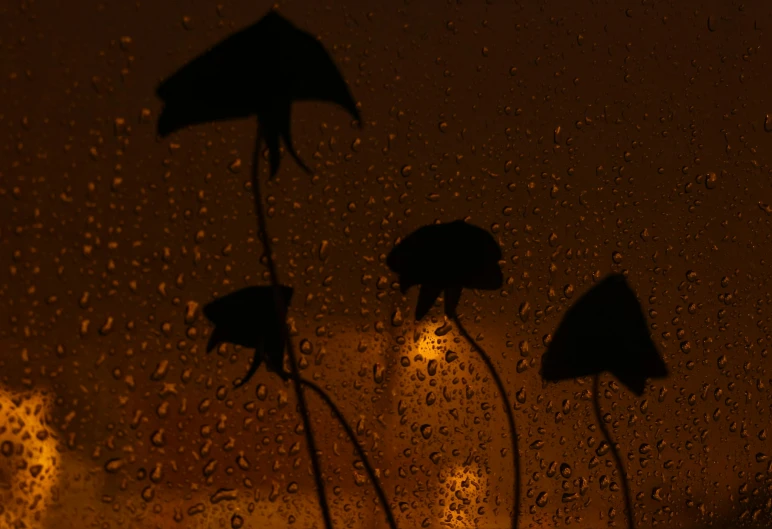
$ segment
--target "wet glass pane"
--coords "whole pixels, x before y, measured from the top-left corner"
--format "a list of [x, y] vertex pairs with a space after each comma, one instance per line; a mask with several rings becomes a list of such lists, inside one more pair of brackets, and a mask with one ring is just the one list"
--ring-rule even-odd
[[[39, 2], [21, 0], [1, 5], [0, 173], [0, 528], [324, 528], [318, 483], [322, 483], [333, 527], [518, 528], [764, 528], [772, 526], [772, 393], [770, 259], [772, 100], [769, 95], [771, 14], [766, 2], [440, 1], [281, 2], [274, 20], [189, 76], [161, 85], [203, 52], [262, 19], [273, 6], [268, 2]], [[295, 383], [303, 389], [310, 433], [301, 414]], [[309, 451], [309, 432], [315, 441], [319, 475]], [[272, 278], [262, 228], [272, 249]], [[256, 144], [259, 175], [252, 179]]]

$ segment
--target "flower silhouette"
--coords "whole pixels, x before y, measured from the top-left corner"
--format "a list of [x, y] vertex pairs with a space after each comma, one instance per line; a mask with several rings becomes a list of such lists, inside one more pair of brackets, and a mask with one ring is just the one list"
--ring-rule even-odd
[[643, 395], [647, 378], [664, 378], [668, 373], [667, 368], [649, 334], [645, 317], [634, 293], [622, 275], [612, 273], [583, 296], [568, 310], [553, 337], [547, 351], [542, 357], [541, 376], [545, 381], [557, 381], [600, 374], [605, 371], [612, 373], [618, 380], [637, 396]]
[[251, 180], [260, 240], [264, 249], [282, 336], [287, 346], [292, 378], [302, 419], [325, 528], [332, 529], [333, 524], [321, 474], [321, 467], [292, 343], [286, 323], [286, 308], [283, 303], [260, 191], [258, 163], [263, 140], [268, 148], [271, 178], [277, 174], [280, 162], [279, 140], [283, 139], [290, 154], [306, 172], [311, 172], [296, 153], [291, 140], [290, 123], [291, 106], [294, 101], [303, 100], [328, 101], [342, 106], [361, 124], [359, 112], [343, 78], [323, 46], [310, 34], [299, 29], [272, 10], [256, 23], [230, 36], [180, 69], [157, 88], [157, 95], [165, 103], [157, 125], [158, 134], [164, 137], [183, 127], [206, 122], [257, 116], [259, 128], [253, 153]]
[[[207, 346], [207, 353], [222, 343], [230, 343], [254, 349], [254, 356], [248, 372], [235, 386], [240, 387], [250, 380], [263, 362], [265, 362], [267, 370], [276, 374], [285, 381], [289, 379], [289, 375], [284, 368], [285, 347], [286, 343], [281, 332], [281, 320], [274, 301], [272, 287], [255, 287], [241, 289], [210, 302], [203, 309], [204, 314], [215, 326]], [[289, 305], [294, 289], [283, 285], [281, 289], [285, 306]]]
[[514, 483], [513, 488], [514, 505], [512, 513], [512, 528], [516, 529], [520, 510], [520, 498], [519, 453], [515, 423], [506, 389], [490, 357], [465, 329], [457, 314], [457, 309], [463, 288], [486, 290], [497, 290], [503, 285], [503, 274], [498, 262], [502, 259], [501, 250], [496, 240], [486, 230], [459, 220], [448, 223], [434, 224], [419, 228], [397, 244], [388, 255], [387, 264], [392, 271], [398, 274], [401, 292], [406, 293], [413, 285], [420, 285], [415, 317], [419, 321], [427, 314], [441, 293], [445, 295], [445, 315], [452, 320], [461, 334], [475, 350], [486, 365], [495, 381], [503, 403], [512, 441]]
[[[250, 368], [247, 373], [234, 387], [241, 387], [249, 381], [264, 361], [268, 371], [276, 374], [286, 382], [291, 376], [284, 368], [285, 348], [286, 343], [280, 330], [281, 326], [280, 317], [274, 301], [272, 288], [263, 286], [244, 288], [215, 299], [203, 308], [204, 316], [215, 326], [207, 345], [207, 354], [224, 342], [254, 349], [254, 355]], [[385, 511], [391, 526], [396, 527], [386, 496], [379, 482], [378, 477], [356, 435], [342, 413], [323, 389], [312, 381], [302, 379], [301, 384], [315, 393], [323, 400], [345, 431], [357, 452], [368, 475], [376, 490], [377, 495]], [[292, 287], [280, 286], [285, 306], [290, 304], [293, 293]]]
[[415, 316], [418, 321], [427, 314], [440, 294], [445, 291], [445, 314], [451, 318], [455, 315], [463, 288], [494, 290], [501, 288], [503, 281], [503, 275], [498, 262], [502, 257], [499, 245], [486, 230], [460, 220], [448, 223], [428, 225], [418, 229], [401, 241], [388, 255], [387, 264], [392, 271], [398, 274], [401, 291], [405, 293], [411, 286], [420, 285], [419, 296]]
[[567, 311], [542, 358], [541, 375], [544, 380], [549, 382], [594, 375], [593, 403], [597, 421], [609, 445], [622, 479], [628, 525], [630, 529], [634, 528], [633, 504], [621, 456], [612, 441], [610, 433], [602, 416], [599, 400], [599, 377], [604, 372], [610, 372], [626, 387], [638, 396], [643, 394], [647, 379], [667, 377], [668, 370], [649, 334], [644, 314], [635, 294], [621, 274], [611, 274], [590, 290]]
[[158, 122], [158, 133], [164, 137], [186, 126], [209, 122], [257, 116], [261, 135], [268, 148], [272, 178], [277, 174], [280, 163], [279, 139], [284, 141], [289, 153], [306, 172], [311, 172], [297, 154], [293, 146], [290, 129], [291, 106], [294, 101], [311, 100], [331, 102], [340, 105], [359, 122], [360, 118], [356, 104], [343, 78], [325, 48], [313, 35], [299, 29], [275, 11], [271, 11], [256, 23], [232, 35], [188, 63], [161, 84], [157, 90], [157, 96], [165, 103]]

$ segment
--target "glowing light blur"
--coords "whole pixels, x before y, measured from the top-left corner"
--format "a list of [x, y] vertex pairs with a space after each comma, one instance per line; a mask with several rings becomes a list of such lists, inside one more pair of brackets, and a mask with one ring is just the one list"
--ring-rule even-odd
[[54, 500], [61, 469], [61, 458], [57, 448], [57, 438], [48, 425], [46, 418], [50, 414], [51, 403], [49, 398], [41, 392], [17, 393], [0, 387], [0, 477], [0, 525], [7, 527], [36, 527], [47, 506]]

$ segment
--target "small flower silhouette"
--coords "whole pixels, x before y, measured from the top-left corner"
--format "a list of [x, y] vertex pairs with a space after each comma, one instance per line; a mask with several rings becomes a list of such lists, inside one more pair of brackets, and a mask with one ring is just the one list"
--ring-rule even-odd
[[635, 528], [632, 500], [621, 457], [613, 443], [601, 412], [599, 397], [599, 377], [604, 372], [610, 372], [626, 387], [639, 397], [643, 394], [647, 379], [667, 377], [668, 370], [649, 334], [645, 316], [635, 294], [621, 274], [611, 274], [581, 297], [567, 312], [542, 358], [541, 375], [545, 381], [557, 381], [594, 375], [593, 403], [597, 421], [609, 445], [622, 479], [629, 529]]
[[[240, 387], [251, 379], [259, 367], [264, 361], [268, 371], [276, 374], [284, 381], [289, 380], [290, 374], [284, 370], [285, 342], [281, 329], [281, 321], [274, 300], [272, 287], [262, 286], [244, 288], [218, 298], [206, 305], [203, 310], [205, 317], [215, 326], [207, 345], [207, 354], [223, 343], [230, 343], [254, 349], [254, 356], [249, 371], [234, 387]], [[386, 513], [390, 526], [396, 528], [396, 524], [384, 491], [381, 486], [378, 477], [356, 435], [340, 410], [322, 388], [313, 382], [301, 378], [301, 384], [314, 392], [325, 402], [346, 432], [361, 460]], [[292, 287], [281, 286], [284, 306], [289, 306], [293, 293]]]
[[498, 262], [502, 259], [501, 250], [497, 242], [486, 230], [460, 220], [448, 223], [428, 225], [418, 229], [401, 241], [387, 256], [387, 266], [399, 276], [400, 287], [403, 294], [412, 286], [420, 285], [419, 297], [415, 314], [416, 320], [422, 319], [429, 311], [440, 294], [445, 291], [445, 314], [450, 317], [455, 316], [463, 288], [494, 290], [501, 288], [504, 277]]
[[634, 293], [622, 275], [611, 274], [584, 295], [568, 310], [554, 335], [546, 353], [542, 356], [541, 377], [547, 381], [557, 381], [594, 375], [608, 371], [637, 396], [643, 395], [647, 378], [665, 378], [669, 372], [650, 336], [644, 314]]
[[[248, 372], [235, 386], [240, 387], [250, 380], [263, 362], [265, 362], [267, 370], [276, 374], [285, 381], [289, 379], [289, 375], [284, 368], [285, 342], [281, 329], [282, 323], [274, 301], [272, 288], [255, 286], [241, 289], [216, 299], [205, 306], [203, 310], [204, 316], [215, 325], [207, 346], [207, 353], [211, 351], [222, 343], [230, 343], [248, 348], [254, 349], [254, 356]], [[285, 306], [289, 306], [293, 293], [293, 289], [282, 285], [281, 290]]]
[[278, 172], [280, 161], [279, 141], [283, 139], [291, 156], [307, 172], [311, 171], [300, 158], [293, 147], [290, 130], [291, 105], [294, 101], [311, 100], [332, 102], [341, 106], [359, 122], [360, 118], [356, 104], [343, 78], [325, 48], [313, 35], [299, 29], [275, 11], [271, 11], [256, 23], [232, 35], [191, 61], [162, 83], [156, 93], [165, 105], [158, 122], [158, 133], [163, 137], [186, 126], [215, 121], [257, 116], [261, 135], [269, 151], [272, 178]]
[[406, 293], [413, 285], [421, 285], [415, 316], [420, 321], [427, 314], [441, 293], [445, 295], [445, 315], [452, 320], [463, 337], [469, 342], [489, 369], [502, 399], [512, 441], [514, 483], [513, 488], [514, 505], [512, 513], [512, 529], [516, 529], [520, 510], [520, 498], [519, 453], [515, 423], [506, 389], [490, 357], [465, 329], [457, 314], [457, 309], [463, 288], [486, 290], [497, 290], [503, 285], [503, 274], [498, 262], [502, 259], [502, 252], [496, 240], [486, 230], [459, 220], [448, 223], [427, 225], [416, 230], [395, 246], [387, 257], [387, 264], [392, 271], [398, 274], [401, 292]]

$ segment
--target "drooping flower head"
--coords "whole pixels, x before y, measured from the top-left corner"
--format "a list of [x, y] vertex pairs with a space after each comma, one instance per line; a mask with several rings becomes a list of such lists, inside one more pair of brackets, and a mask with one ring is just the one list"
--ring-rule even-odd
[[[205, 306], [202, 313], [215, 325], [206, 348], [208, 353], [223, 343], [230, 343], [254, 350], [253, 360], [248, 372], [238, 385], [243, 385], [251, 378], [264, 361], [268, 370], [279, 375], [284, 381], [290, 377], [284, 370], [285, 343], [281, 327], [279, 312], [274, 302], [272, 287], [260, 287], [254, 286], [241, 289], [216, 299]], [[283, 297], [284, 306], [288, 308], [294, 289], [282, 285], [281, 290]]]
[[502, 255], [499, 245], [490, 233], [481, 228], [460, 220], [448, 223], [427, 225], [418, 229], [397, 244], [387, 257], [387, 266], [399, 276], [400, 289], [404, 293], [413, 286], [420, 285], [419, 299], [416, 310], [416, 319], [420, 320], [425, 316], [441, 293], [445, 291], [445, 313], [449, 316], [454, 316], [463, 288], [494, 290], [501, 288], [503, 281], [503, 274], [499, 265]]

